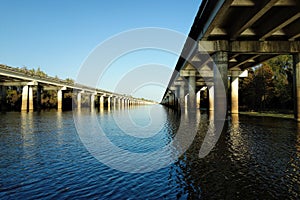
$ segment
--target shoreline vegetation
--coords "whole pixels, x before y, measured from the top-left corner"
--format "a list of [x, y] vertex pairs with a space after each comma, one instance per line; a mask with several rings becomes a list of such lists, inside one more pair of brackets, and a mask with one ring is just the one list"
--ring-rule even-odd
[[245, 115], [253, 117], [266, 117], [279, 118], [290, 119], [294, 119], [294, 114], [292, 113], [282, 113], [274, 111], [262, 112], [250, 111], [246, 112], [248, 111], [240, 111], [239, 114], [241, 115]]

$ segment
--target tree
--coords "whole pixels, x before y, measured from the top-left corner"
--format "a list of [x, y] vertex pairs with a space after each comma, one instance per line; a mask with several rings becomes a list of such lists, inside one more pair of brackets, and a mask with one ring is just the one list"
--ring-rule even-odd
[[270, 66], [266, 63], [264, 63], [254, 71], [255, 75], [255, 76], [253, 80], [255, 89], [255, 96], [256, 94], [255, 101], [257, 106], [259, 106], [260, 110], [265, 110], [266, 108], [272, 100], [274, 93], [273, 75], [274, 75], [272, 70]]
[[274, 73], [274, 81], [273, 79], [274, 85], [274, 93], [275, 97], [274, 100], [274, 104], [278, 105], [278, 107], [286, 109], [292, 109], [293, 103], [293, 78], [292, 57], [289, 55], [283, 55], [272, 59], [268, 61], [268, 63], [271, 67]]
[[292, 60], [291, 56], [283, 55], [284, 56], [279, 56], [272, 59], [267, 62], [253, 68], [249, 72], [249, 77], [240, 80], [240, 104], [242, 108], [246, 108], [252, 110], [280, 110], [293, 109], [293, 79]]

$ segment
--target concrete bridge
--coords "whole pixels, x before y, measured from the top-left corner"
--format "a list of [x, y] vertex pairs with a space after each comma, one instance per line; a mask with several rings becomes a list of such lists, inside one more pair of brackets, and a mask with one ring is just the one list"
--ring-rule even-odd
[[[294, 74], [295, 108], [295, 119], [300, 121], [300, 8], [300, 0], [203, 0], [188, 36], [196, 42], [191, 42], [187, 39], [168, 86], [161, 103], [171, 107], [178, 108], [179, 105], [191, 109], [196, 109], [199, 105], [200, 94], [201, 90], [208, 90], [209, 96], [209, 110], [214, 111], [225, 109], [227, 110], [226, 100], [230, 98], [229, 104], [231, 114], [238, 113], [238, 78], [247, 76], [247, 68], [255, 66], [269, 59], [279, 55], [288, 54], [293, 56]], [[225, 88], [220, 87], [216, 87], [219, 83], [217, 78], [218, 71]], [[222, 93], [222, 89], [226, 91]]]
[[[73, 84], [66, 81], [51, 77], [45, 76], [32, 75], [24, 70], [7, 66], [5, 65], [0, 65], [0, 109], [5, 111], [6, 103], [7, 92], [7, 87], [13, 86], [17, 86], [22, 88], [22, 98], [21, 111], [28, 111], [39, 110], [41, 107], [41, 97], [42, 91], [52, 90], [57, 92], [57, 110], [63, 109], [64, 95], [67, 92], [71, 92], [77, 96], [72, 102], [76, 102], [76, 107], [81, 109], [82, 103], [82, 96], [84, 95], [89, 97], [89, 104], [92, 109], [97, 105], [101, 108], [107, 107], [108, 108], [118, 105], [122, 107], [127, 107], [131, 105], [149, 104], [151, 102], [140, 99], [111, 92], [78, 84]], [[34, 103], [33, 93], [35, 92], [36, 96], [36, 102]], [[36, 106], [34, 109], [34, 104]]]

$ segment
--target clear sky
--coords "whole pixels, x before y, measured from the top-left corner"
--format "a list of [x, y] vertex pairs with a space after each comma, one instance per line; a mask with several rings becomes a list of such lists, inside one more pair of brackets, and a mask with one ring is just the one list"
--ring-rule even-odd
[[[0, 63], [15, 67], [39, 68], [51, 76], [57, 76], [64, 79], [69, 78], [76, 79], [78, 73], [82, 64], [92, 50], [103, 41], [117, 34], [131, 29], [147, 27], [156, 27], [165, 28], [177, 31], [187, 35], [190, 29], [197, 11], [202, 0], [88, 0], [0, 0], [1, 9], [0, 26]], [[156, 56], [157, 52], [148, 51], [149, 55], [147, 59], [152, 56], [157, 58], [153, 63], [162, 63], [174, 69], [177, 60], [177, 56]], [[107, 90], [114, 91], [114, 83], [100, 84], [100, 87]], [[135, 60], [141, 57], [137, 52]], [[153, 99], [158, 100], [160, 94]], [[166, 59], [160, 62], [159, 59]]]

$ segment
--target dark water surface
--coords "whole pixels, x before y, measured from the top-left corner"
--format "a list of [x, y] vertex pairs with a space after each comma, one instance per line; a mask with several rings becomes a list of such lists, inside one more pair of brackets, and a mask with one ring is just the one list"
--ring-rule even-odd
[[[199, 131], [189, 150], [174, 163], [164, 168], [146, 173], [132, 173], [122, 172], [111, 168], [100, 162], [89, 153], [81, 141], [74, 124], [73, 112], [66, 112], [47, 111], [39, 113], [12, 113], [0, 114], [0, 199], [117, 199], [300, 199], [300, 127], [295, 121], [270, 118], [259, 118], [239, 116], [225, 122], [225, 128], [215, 147], [203, 160], [198, 157], [200, 147], [209, 125], [208, 114], [202, 113], [199, 117]], [[155, 106], [155, 115], [149, 114], [149, 106], [131, 108], [130, 115], [136, 126], [127, 123], [127, 114], [119, 110], [103, 111], [94, 113], [100, 123], [110, 139], [115, 145], [133, 152], [140, 153], [150, 152], [161, 148], [170, 142], [176, 133], [179, 122], [174, 112], [159, 106]], [[122, 124], [124, 118], [125, 129], [133, 134], [129, 137], [121, 131], [112, 120], [114, 112], [118, 114], [116, 119]], [[84, 117], [91, 112], [81, 112], [76, 114]], [[137, 127], [147, 127], [143, 133]], [[157, 134], [148, 135], [157, 129]], [[151, 122], [150, 116], [156, 116]], [[157, 164], [161, 159], [157, 158]]]

